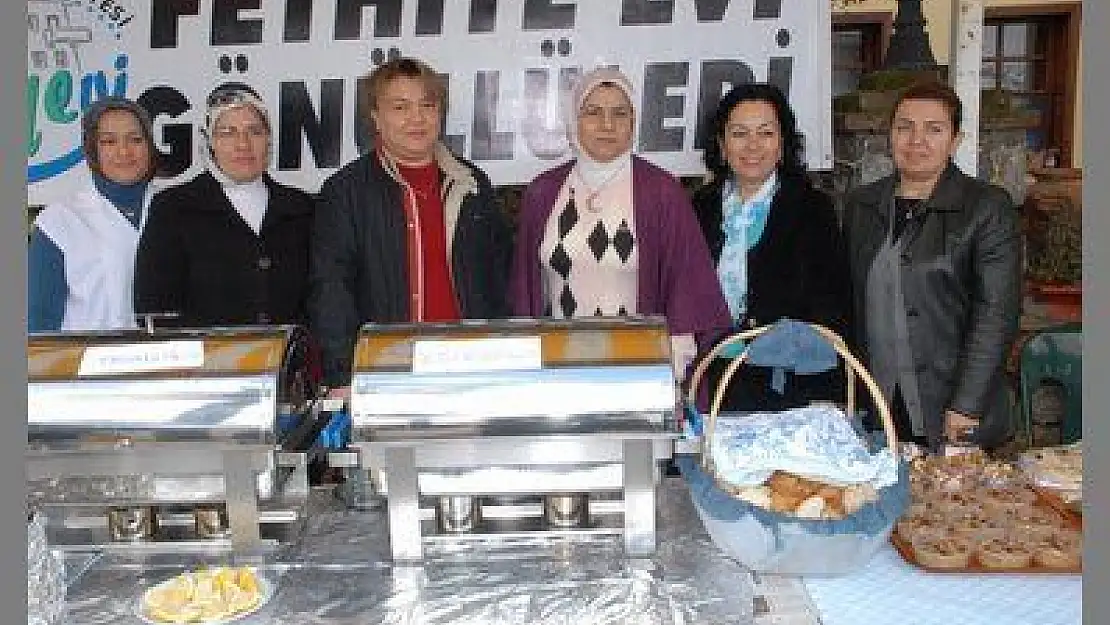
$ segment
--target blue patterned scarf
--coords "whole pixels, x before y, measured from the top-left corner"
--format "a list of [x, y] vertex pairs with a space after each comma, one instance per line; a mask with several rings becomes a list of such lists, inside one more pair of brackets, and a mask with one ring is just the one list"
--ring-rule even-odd
[[[738, 185], [732, 180], [726, 182], [723, 190], [722, 223], [725, 238], [717, 268], [718, 277], [731, 314], [737, 325], [741, 324], [747, 312], [748, 276], [747, 267], [748, 253], [759, 241], [764, 231], [778, 183], [776, 172], [772, 174], [756, 194], [746, 202], [741, 202]], [[743, 344], [736, 344], [722, 352], [721, 357], [734, 358], [743, 352]]]

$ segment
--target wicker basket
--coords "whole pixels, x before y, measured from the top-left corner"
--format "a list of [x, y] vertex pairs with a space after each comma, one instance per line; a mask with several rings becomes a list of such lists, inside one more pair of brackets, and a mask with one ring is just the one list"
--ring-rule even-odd
[[[722, 401], [728, 384], [739, 368], [748, 361], [750, 345], [724, 371], [719, 386], [714, 390], [702, 440], [700, 461], [688, 456], [676, 460], [687, 482], [697, 511], [715, 544], [747, 567], [760, 572], [784, 575], [829, 576], [844, 574], [863, 566], [889, 538], [893, 526], [908, 504], [908, 470], [904, 462], [899, 463], [899, 482], [879, 491], [878, 498], [845, 519], [806, 519], [767, 510], [736, 497], [738, 489], [721, 478], [715, 469], [710, 450]], [[876, 383], [835, 332], [817, 324], [807, 324], [831, 344], [845, 364], [848, 414], [855, 414], [855, 377], [863, 381], [877, 409], [884, 428], [888, 448], [897, 452], [897, 438], [889, 408]], [[717, 345], [698, 365], [691, 375], [687, 401], [691, 406], [709, 363], [729, 345], [755, 338], [776, 328], [771, 325], [734, 334]]]

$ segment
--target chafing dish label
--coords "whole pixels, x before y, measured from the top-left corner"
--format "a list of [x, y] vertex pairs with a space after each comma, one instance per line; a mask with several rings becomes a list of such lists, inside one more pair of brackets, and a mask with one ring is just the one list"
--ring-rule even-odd
[[80, 362], [78, 376], [83, 377], [184, 369], [200, 368], [204, 366], [204, 342], [200, 339], [186, 341], [171, 341], [129, 344], [95, 345], [86, 348]]
[[421, 340], [414, 342], [412, 368], [413, 373], [445, 373], [520, 370], [536, 370], [542, 367], [541, 340], [539, 336], [523, 337], [502, 337], [477, 339]]

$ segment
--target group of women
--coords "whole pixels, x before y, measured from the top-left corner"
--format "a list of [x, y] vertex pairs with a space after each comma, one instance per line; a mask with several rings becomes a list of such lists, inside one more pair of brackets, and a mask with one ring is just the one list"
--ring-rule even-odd
[[[1002, 374], [1005, 354], [1017, 331], [1020, 280], [1016, 213], [1003, 191], [960, 173], [951, 160], [960, 137], [961, 103], [946, 85], [918, 85], [901, 94], [892, 114], [890, 137], [896, 173], [845, 196], [840, 220], [831, 199], [813, 186], [803, 163], [803, 139], [784, 94], [770, 84], [740, 84], [724, 95], [708, 125], [707, 180], [691, 197], [671, 174], [632, 153], [637, 96], [626, 76], [610, 68], [583, 74], [570, 96], [568, 127], [573, 159], [538, 176], [524, 191], [515, 238], [483, 172], [441, 144], [444, 93], [434, 70], [413, 59], [395, 59], [373, 71], [361, 94], [375, 134], [375, 148], [328, 178], [315, 199], [268, 176], [272, 130], [264, 104], [246, 85], [224, 85], [210, 95], [203, 136], [210, 162], [204, 174], [150, 197], [156, 154], [149, 121], [141, 108], [124, 100], [104, 100], [86, 112], [83, 139], [93, 184], [70, 203], [45, 208], [31, 236], [30, 331], [128, 327], [137, 313], [175, 313], [178, 326], [306, 323], [321, 347], [324, 383], [340, 396], [348, 384], [353, 336], [362, 322], [449, 321], [465, 318], [663, 315], [672, 338], [677, 378], [727, 332], [788, 318], [821, 324], [839, 333], [860, 353], [893, 406], [901, 437], [934, 445], [957, 438], [993, 447], [1009, 435]], [[771, 369], [753, 365], [732, 382], [725, 400], [726, 410], [780, 409], [834, 396], [844, 378], [835, 371], [792, 376], [770, 389]], [[721, 377], [723, 359], [709, 365], [710, 387]]]

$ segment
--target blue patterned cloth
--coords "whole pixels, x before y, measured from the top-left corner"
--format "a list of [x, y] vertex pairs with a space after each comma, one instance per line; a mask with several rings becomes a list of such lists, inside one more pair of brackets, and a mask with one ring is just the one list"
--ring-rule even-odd
[[833, 369], [837, 366], [839, 358], [836, 349], [821, 335], [807, 323], [788, 319], [782, 319], [766, 332], [753, 340], [748, 355], [748, 363], [753, 365], [773, 368], [771, 384], [772, 388], [781, 395], [784, 391], [786, 369], [804, 375], [826, 372]]
[[[747, 311], [747, 267], [748, 253], [759, 241], [764, 231], [778, 183], [776, 172], [772, 174], [756, 194], [746, 202], [741, 202], [738, 185], [732, 180], [726, 182], [723, 190], [722, 225], [725, 237], [717, 269], [718, 277], [731, 315], [738, 323], [742, 321]], [[743, 352], [744, 344], [738, 343], [727, 348], [719, 355], [723, 358], [735, 358]]]

